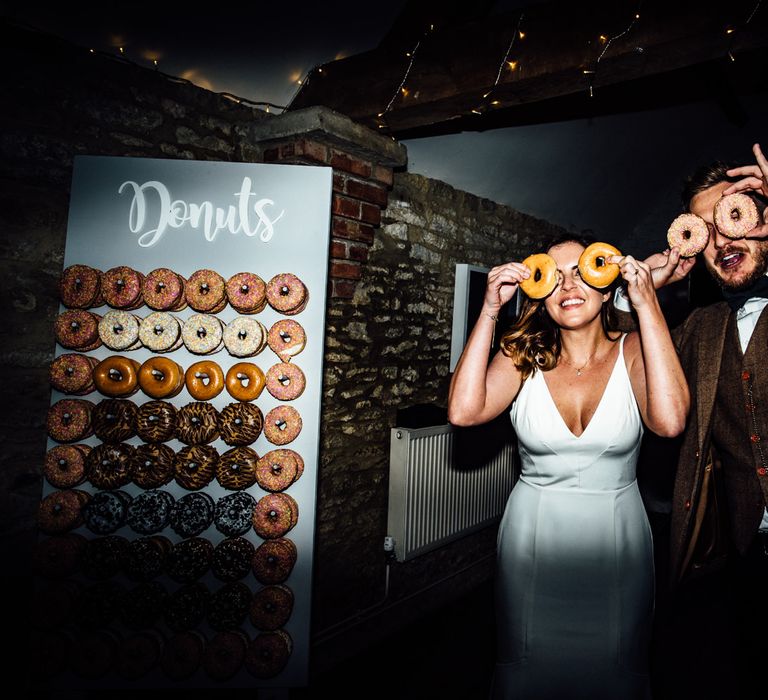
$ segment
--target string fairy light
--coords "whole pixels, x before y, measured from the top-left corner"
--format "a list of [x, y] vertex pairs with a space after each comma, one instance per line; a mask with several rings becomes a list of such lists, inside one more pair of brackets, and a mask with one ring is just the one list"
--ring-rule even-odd
[[[726, 34], [729, 37], [727, 54], [732, 63], [736, 60], [733, 54], [733, 43], [738, 33], [736, 28], [730, 27], [726, 27]], [[745, 21], [743, 27], [746, 27], [752, 20], [763, 0], [757, 0], [757, 1], [748, 17]]]

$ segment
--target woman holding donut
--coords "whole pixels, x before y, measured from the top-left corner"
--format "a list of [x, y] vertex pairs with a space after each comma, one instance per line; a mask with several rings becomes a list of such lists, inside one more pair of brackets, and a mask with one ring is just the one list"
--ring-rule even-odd
[[545, 251], [555, 263], [557, 281], [549, 294], [538, 299], [527, 296], [517, 321], [501, 338], [501, 349], [487, 362], [498, 314], [532, 275], [530, 267], [518, 262], [506, 263], [490, 270], [482, 309], [451, 381], [448, 408], [449, 422], [462, 427], [490, 422], [508, 409], [519, 444], [521, 475], [510, 495], [499, 530], [497, 557], [497, 661], [492, 694], [494, 698], [572, 698], [574, 687], [587, 698], [646, 698], [649, 687], [647, 659], [654, 601], [654, 565], [651, 532], [636, 480], [636, 466], [644, 429], [669, 438], [683, 431], [689, 407], [688, 389], [646, 265], [630, 256], [605, 255], [604, 264], [617, 266], [637, 312], [639, 330], [625, 335], [614, 328], [613, 287], [595, 288], [582, 279], [579, 262], [592, 240], [570, 235], [554, 240]]

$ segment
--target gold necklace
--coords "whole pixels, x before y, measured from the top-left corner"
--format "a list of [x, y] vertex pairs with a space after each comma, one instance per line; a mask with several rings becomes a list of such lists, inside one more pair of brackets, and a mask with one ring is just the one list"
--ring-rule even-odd
[[581, 376], [583, 371], [587, 366], [595, 355], [598, 349], [596, 348], [581, 367], [577, 367], [571, 362], [563, 355], [561, 353], [561, 357], [565, 363], [572, 367], [576, 370], [576, 376]]

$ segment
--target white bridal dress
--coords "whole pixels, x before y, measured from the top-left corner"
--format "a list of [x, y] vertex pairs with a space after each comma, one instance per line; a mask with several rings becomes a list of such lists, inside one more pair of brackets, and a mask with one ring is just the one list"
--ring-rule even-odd
[[541, 372], [536, 372], [524, 384], [511, 409], [511, 419], [519, 440], [522, 473], [508, 500], [498, 536], [497, 608], [498, 654], [491, 697], [508, 699], [589, 698], [631, 699], [648, 697], [647, 657], [653, 610], [654, 582], [653, 548], [650, 528], [635, 476], [643, 426], [624, 361], [622, 336], [620, 350], [600, 403], [584, 432], [578, 437], [569, 430], [557, 409]]

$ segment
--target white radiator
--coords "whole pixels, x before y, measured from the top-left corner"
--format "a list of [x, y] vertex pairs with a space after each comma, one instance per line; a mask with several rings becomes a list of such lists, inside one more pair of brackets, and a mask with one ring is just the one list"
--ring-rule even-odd
[[477, 449], [458, 449], [456, 428], [448, 425], [415, 429], [397, 428], [391, 429], [388, 522], [388, 535], [393, 538], [395, 555], [398, 561], [408, 560], [489, 525], [500, 519], [515, 479], [516, 449], [514, 443], [508, 439], [491, 448], [480, 432], [474, 436], [485, 444], [476, 444]]

